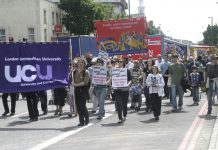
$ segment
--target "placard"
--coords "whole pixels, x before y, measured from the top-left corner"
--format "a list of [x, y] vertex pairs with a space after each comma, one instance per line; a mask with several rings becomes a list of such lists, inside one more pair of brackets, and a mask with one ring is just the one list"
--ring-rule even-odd
[[92, 82], [94, 85], [106, 85], [107, 77], [107, 69], [106, 67], [98, 66], [93, 66]]
[[126, 87], [128, 86], [127, 79], [127, 68], [113, 68], [112, 71], [112, 87], [115, 88], [122, 87]]

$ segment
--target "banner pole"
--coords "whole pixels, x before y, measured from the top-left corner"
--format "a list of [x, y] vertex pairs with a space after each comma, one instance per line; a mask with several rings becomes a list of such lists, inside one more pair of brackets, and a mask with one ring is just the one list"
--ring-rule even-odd
[[73, 86], [74, 81], [74, 77], [73, 72], [75, 70], [71, 70], [73, 66], [73, 62], [72, 49], [72, 42], [70, 37], [69, 41], [70, 45], [69, 43], [70, 49], [70, 54], [69, 52], [70, 56], [70, 62], [71, 66], [70, 70], [72, 75], [72, 84], [71, 82], [72, 86], [70, 84], [70, 88], [72, 88], [74, 89], [72, 89], [73, 93], [73, 98], [72, 96], [73, 104], [73, 111], [75, 115], [76, 116], [77, 116], [77, 112], [75, 100], [75, 91], [74, 87], [73, 87], [74, 85]]

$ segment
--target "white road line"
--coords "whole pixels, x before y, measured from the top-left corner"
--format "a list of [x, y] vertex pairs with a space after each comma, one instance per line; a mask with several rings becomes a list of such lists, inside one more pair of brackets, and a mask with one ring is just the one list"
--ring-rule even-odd
[[[82, 127], [75, 130], [70, 131], [66, 132], [63, 133], [44, 142], [37, 145], [27, 150], [41, 150], [60, 141], [66, 138], [79, 132], [93, 125], [94, 125], [94, 123], [90, 123], [86, 126]], [[113, 114], [107, 113], [105, 113], [105, 118], [104, 116], [103, 120], [111, 116]]]
[[17, 115], [12, 116], [12, 118], [15, 118], [29, 113], [27, 112], [22, 113]]
[[29, 149], [30, 150], [41, 150], [55, 143], [57, 143], [57, 142], [62, 140], [68, 137], [81, 131], [87, 128], [92, 125], [94, 124], [91, 123], [86, 126], [79, 128], [76, 130], [65, 132], [51, 139], [37, 145]]

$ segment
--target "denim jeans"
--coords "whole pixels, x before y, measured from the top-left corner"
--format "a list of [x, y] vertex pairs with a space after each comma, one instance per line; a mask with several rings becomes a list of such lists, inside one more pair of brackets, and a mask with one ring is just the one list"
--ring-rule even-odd
[[212, 109], [212, 103], [213, 89], [213, 81], [209, 81], [209, 90], [208, 88], [206, 93], [207, 93], [208, 106], [208, 110], [211, 111]]
[[99, 117], [103, 117], [105, 113], [104, 105], [105, 101], [105, 100], [107, 93], [108, 88], [106, 87], [96, 87], [95, 89], [97, 100], [98, 98], [99, 106], [99, 111], [98, 115]]
[[199, 86], [195, 87], [191, 90], [193, 90], [193, 101], [195, 102], [199, 102]]
[[183, 104], [183, 98], [184, 92], [181, 85], [177, 85], [173, 84], [174, 85], [171, 85], [172, 100], [172, 105], [174, 109], [177, 109], [177, 101], [176, 96], [178, 95], [176, 95], [178, 91], [179, 100], [178, 105], [180, 108]]

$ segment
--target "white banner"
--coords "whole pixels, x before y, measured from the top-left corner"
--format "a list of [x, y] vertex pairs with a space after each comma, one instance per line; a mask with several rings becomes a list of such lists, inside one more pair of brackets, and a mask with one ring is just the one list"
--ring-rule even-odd
[[127, 68], [113, 68], [112, 71], [112, 86], [113, 88], [122, 87], [126, 87], [128, 86], [127, 79]]
[[98, 66], [93, 66], [92, 82], [94, 85], [106, 85], [107, 77], [107, 69], [106, 67]]

